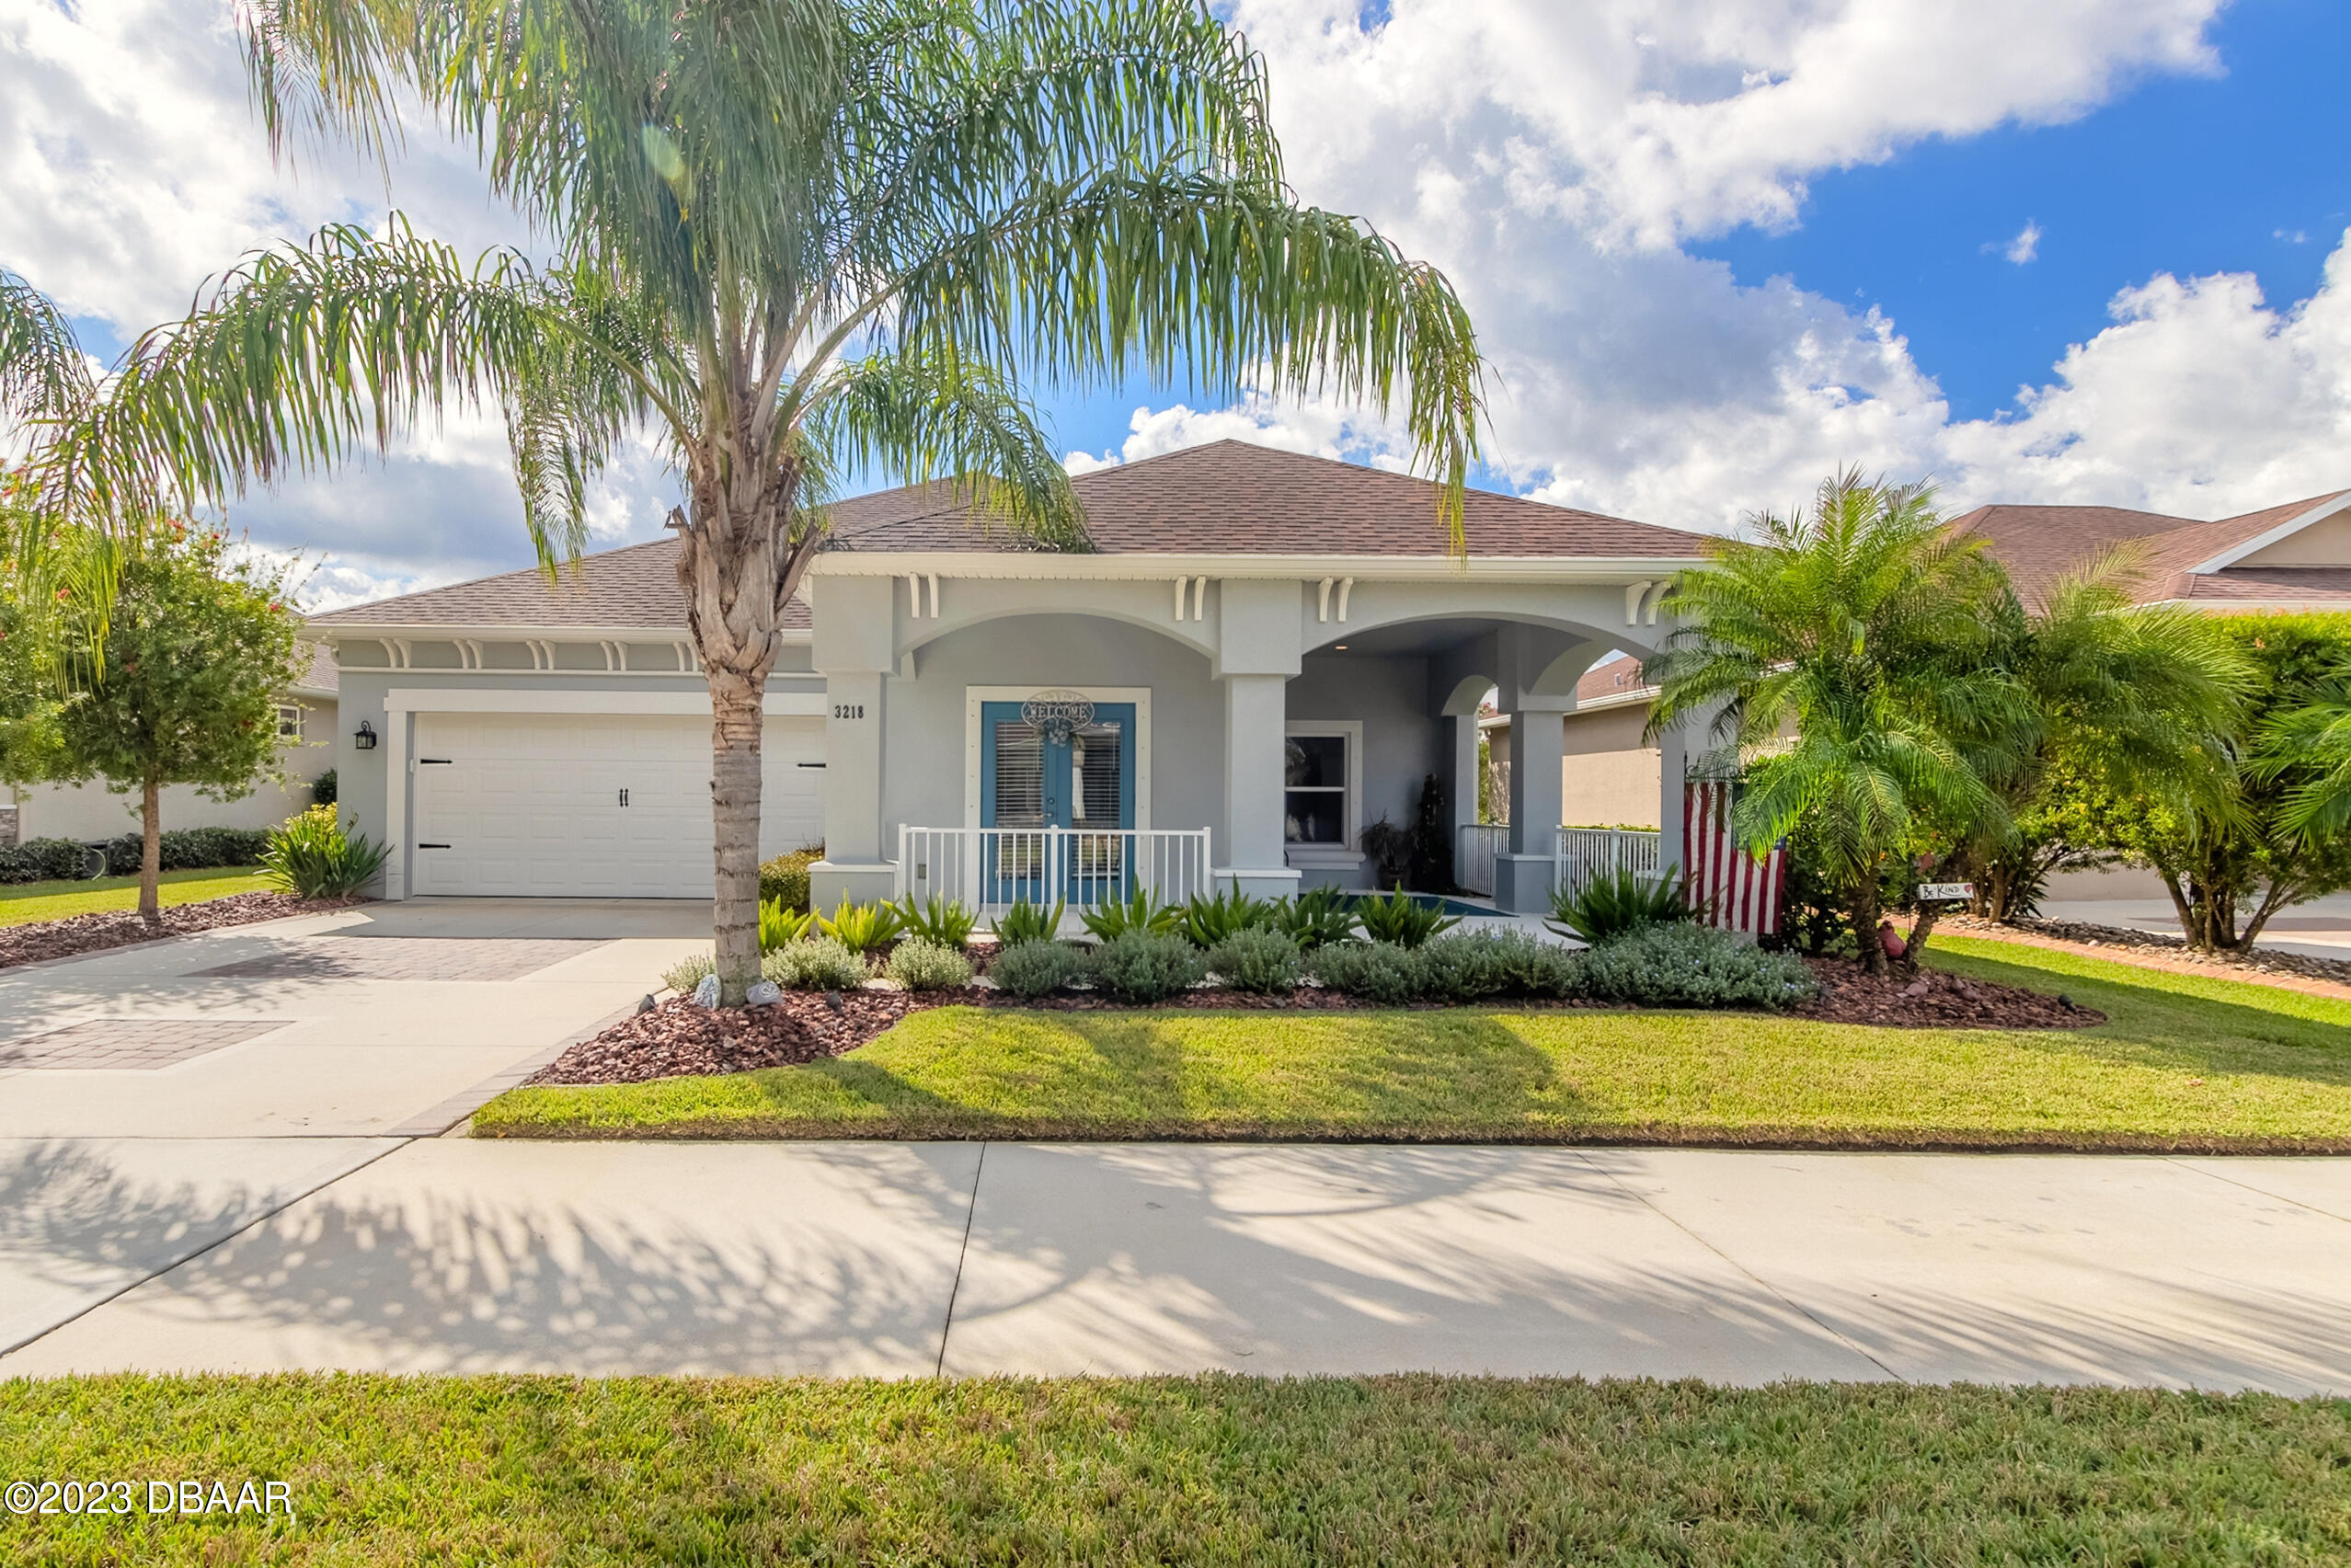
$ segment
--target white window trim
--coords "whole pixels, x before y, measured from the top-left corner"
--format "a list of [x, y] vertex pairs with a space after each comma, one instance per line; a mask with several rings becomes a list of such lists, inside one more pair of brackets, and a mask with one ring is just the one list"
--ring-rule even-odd
[[1135, 710], [1135, 830], [1151, 829], [1152, 728], [1150, 687], [966, 686], [966, 774], [965, 827], [976, 830], [981, 826], [982, 704], [990, 702], [1021, 702], [1045, 690], [1072, 691], [1096, 703], [1133, 704]]
[[[1360, 798], [1363, 766], [1363, 725], [1361, 720], [1297, 720], [1285, 724], [1285, 738], [1340, 737], [1346, 741], [1347, 777], [1344, 794], [1345, 837], [1340, 844], [1309, 844], [1284, 841], [1285, 856], [1293, 864], [1354, 864], [1359, 861]], [[1287, 781], [1284, 784], [1284, 810], [1286, 818]]]
[[[284, 743], [300, 744], [304, 740], [306, 710], [301, 703], [282, 703], [278, 704], [279, 739]], [[292, 715], [292, 727], [290, 733], [285, 727], [288, 715]]]

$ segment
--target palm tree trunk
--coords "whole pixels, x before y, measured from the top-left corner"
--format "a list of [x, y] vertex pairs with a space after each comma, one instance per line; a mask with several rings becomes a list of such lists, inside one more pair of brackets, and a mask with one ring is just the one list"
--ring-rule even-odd
[[1887, 972], [1888, 962], [1877, 927], [1881, 917], [1877, 879], [1874, 868], [1862, 876], [1852, 896], [1851, 913], [1858, 945], [1858, 956], [1867, 973], [1882, 976]]
[[138, 910], [143, 919], [150, 924], [160, 925], [159, 883], [160, 868], [160, 784], [153, 776], [143, 783], [143, 832]]
[[712, 795], [715, 857], [714, 914], [717, 971], [720, 980], [722, 1006], [742, 1006], [750, 986], [761, 977], [758, 911], [764, 669], [745, 674], [712, 667], [708, 672], [714, 718]]

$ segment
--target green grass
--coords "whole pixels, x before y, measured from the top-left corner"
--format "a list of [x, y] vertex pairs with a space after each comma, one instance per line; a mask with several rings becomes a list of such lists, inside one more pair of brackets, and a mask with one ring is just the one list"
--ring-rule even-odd
[[2118, 1390], [1784, 1384], [1746, 1391], [1677, 1384], [1458, 1379], [814, 1381], [279, 1376], [260, 1379], [99, 1378], [0, 1384], [0, 1446], [11, 1479], [52, 1476], [289, 1482], [296, 1520], [0, 1517], [0, 1562], [47, 1564], [560, 1562], [569, 1564], [847, 1562], [1342, 1564], [1459, 1563], [2325, 1563], [2351, 1557], [2351, 1402]]
[[1939, 942], [1935, 962], [1979, 978], [2070, 995], [2109, 1014], [2105, 1026], [2081, 1031], [1911, 1030], [1829, 1024], [1754, 1014], [1484, 1010], [1348, 1013], [1019, 1012], [957, 1007], [924, 1011], [849, 1056], [798, 1067], [613, 1087], [516, 1089], [476, 1114], [477, 1135], [537, 1137], [1250, 1138], [1512, 1141], [1613, 1140], [1737, 1144], [2351, 1150], [2351, 1004], [2241, 981], [2173, 975], [1994, 941]]
[[[136, 910], [138, 902], [138, 876], [107, 876], [86, 881], [52, 881], [0, 887], [0, 926], [17, 925], [89, 913]], [[205, 901], [244, 893], [270, 890], [259, 868], [220, 868], [162, 872], [158, 897], [165, 907]]]

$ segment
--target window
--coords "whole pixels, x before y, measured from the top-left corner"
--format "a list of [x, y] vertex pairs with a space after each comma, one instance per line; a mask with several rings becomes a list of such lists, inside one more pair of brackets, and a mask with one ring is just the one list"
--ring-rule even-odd
[[1335, 722], [1324, 724], [1296, 724], [1289, 727], [1285, 750], [1285, 841], [1294, 846], [1317, 846], [1344, 851], [1355, 842], [1360, 741], [1360, 724]]
[[302, 738], [304, 711], [300, 704], [281, 704], [278, 708], [278, 736], [282, 740], [299, 741]]

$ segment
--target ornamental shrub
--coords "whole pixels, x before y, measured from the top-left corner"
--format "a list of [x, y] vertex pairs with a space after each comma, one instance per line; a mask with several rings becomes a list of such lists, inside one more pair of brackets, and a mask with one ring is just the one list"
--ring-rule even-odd
[[[160, 871], [172, 871], [259, 864], [271, 839], [270, 830], [215, 827], [166, 830], [159, 835]], [[124, 833], [109, 841], [105, 848], [108, 874], [118, 876], [136, 875], [141, 868], [142, 837], [137, 833]]]
[[688, 956], [663, 972], [661, 979], [665, 987], [681, 994], [690, 996], [703, 978], [715, 972], [715, 959], [711, 953], [705, 952]]
[[891, 954], [885, 969], [887, 977], [912, 992], [962, 988], [970, 982], [973, 972], [971, 964], [959, 949], [918, 935], [900, 942]]
[[1334, 885], [1325, 885], [1303, 892], [1294, 899], [1276, 900], [1275, 927], [1291, 937], [1302, 951], [1351, 939], [1356, 923], [1351, 896]]
[[1692, 921], [1697, 916], [1688, 900], [1684, 878], [1672, 867], [1660, 878], [1621, 868], [1594, 877], [1581, 886], [1559, 890], [1554, 896], [1550, 929], [1596, 945], [1630, 934], [1648, 925]]
[[338, 788], [337, 771], [329, 767], [312, 780], [309, 792], [314, 805], [335, 805], [338, 800]]
[[868, 973], [865, 959], [837, 939], [829, 935], [797, 940], [766, 955], [762, 961], [763, 977], [788, 990], [835, 990], [854, 989], [864, 982]]
[[780, 902], [785, 909], [805, 913], [810, 911], [809, 866], [823, 856], [820, 846], [805, 848], [770, 859], [760, 864], [760, 896], [762, 902]]
[[1240, 931], [1275, 927], [1281, 912], [1277, 902], [1241, 893], [1236, 879], [1226, 891], [1212, 896], [1195, 894], [1176, 914], [1176, 928], [1198, 948], [1209, 950]]
[[1814, 994], [1818, 987], [1809, 969], [1793, 955], [1771, 953], [1713, 928], [1685, 923], [1652, 924], [1581, 955], [1581, 967], [1588, 994], [1598, 999], [1657, 1006], [1783, 1008]]
[[1331, 989], [1391, 1006], [1420, 999], [1424, 989], [1424, 973], [1412, 952], [1390, 943], [1340, 943], [1315, 949], [1307, 960], [1312, 976]]
[[1377, 943], [1389, 943], [1412, 950], [1461, 922], [1459, 916], [1446, 916], [1436, 903], [1426, 903], [1407, 893], [1398, 885], [1390, 896], [1372, 894], [1358, 899], [1353, 911], [1368, 937]]
[[1090, 967], [1096, 985], [1118, 1000], [1134, 1003], [1152, 1003], [1178, 993], [1203, 979], [1208, 967], [1198, 949], [1183, 936], [1138, 930], [1126, 932], [1099, 945]]
[[1584, 989], [1581, 955], [1575, 951], [1520, 930], [1488, 935], [1504, 978], [1503, 990], [1509, 994], [1556, 1000], [1580, 995]]
[[1481, 933], [1455, 933], [1428, 941], [1413, 955], [1419, 967], [1423, 995], [1427, 1000], [1457, 1003], [1475, 1001], [1509, 988], [1510, 973], [1499, 939]]
[[774, 951], [808, 934], [816, 918], [806, 912], [793, 910], [779, 900], [763, 900], [760, 906], [759, 921], [760, 948], [763, 954]]
[[1302, 973], [1302, 956], [1298, 942], [1279, 931], [1251, 929], [1233, 933], [1208, 953], [1208, 967], [1228, 985], [1239, 990], [1267, 993], [1290, 990], [1297, 985]]
[[283, 822], [270, 833], [268, 845], [259, 858], [272, 887], [305, 898], [340, 898], [357, 894], [377, 876], [388, 857], [388, 847], [346, 830], [338, 823], [335, 807], [314, 807]]
[[1084, 955], [1069, 944], [1055, 941], [1030, 940], [1003, 946], [987, 967], [987, 978], [1008, 994], [1024, 999], [1040, 998], [1084, 979], [1090, 967]]
[[13, 847], [0, 848], [0, 883], [9, 884], [80, 878], [86, 853], [86, 846], [76, 841], [56, 838], [30, 840]]

